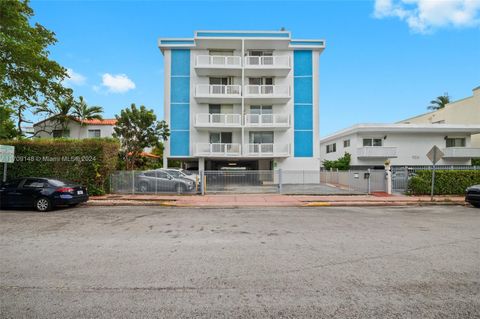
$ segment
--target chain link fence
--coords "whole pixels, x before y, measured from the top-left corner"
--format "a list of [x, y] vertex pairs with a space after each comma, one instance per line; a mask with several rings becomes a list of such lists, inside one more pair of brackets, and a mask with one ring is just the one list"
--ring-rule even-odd
[[333, 195], [356, 194], [367, 194], [373, 192], [386, 192], [385, 170], [332, 171], [310, 170], [230, 170], [191, 172], [158, 169], [145, 171], [118, 171], [111, 175], [110, 183], [111, 193], [130, 194], [218, 194], [273, 193], [307, 195]]

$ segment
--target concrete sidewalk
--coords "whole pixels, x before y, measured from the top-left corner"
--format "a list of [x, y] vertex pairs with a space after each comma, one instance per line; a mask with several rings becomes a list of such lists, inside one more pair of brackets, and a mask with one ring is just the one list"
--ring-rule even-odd
[[459, 205], [465, 205], [464, 196], [435, 196], [433, 203], [428, 196], [411, 196], [397, 195], [393, 196], [377, 195], [349, 195], [345, 196], [331, 195], [325, 196], [303, 195], [259, 194], [240, 194], [238, 195], [207, 195], [203, 196], [195, 195], [118, 195], [92, 196], [87, 205], [96, 206], [131, 206], [136, 205], [187, 207], [229, 208], [240, 207], [304, 207], [327, 206], [394, 206], [417, 205], [446, 205], [450, 204]]

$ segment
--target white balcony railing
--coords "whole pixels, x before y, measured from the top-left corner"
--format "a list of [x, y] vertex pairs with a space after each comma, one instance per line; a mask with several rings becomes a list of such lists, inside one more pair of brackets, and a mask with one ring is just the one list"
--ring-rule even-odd
[[241, 145], [237, 143], [196, 143], [195, 156], [237, 156], [241, 155]]
[[227, 68], [231, 67], [234, 68], [241, 68], [241, 56], [225, 56], [205, 55], [201, 55], [196, 57], [196, 62], [195, 67], [204, 67], [211, 68], [209, 67], [216, 68], [214, 67]]
[[290, 127], [290, 115], [286, 114], [245, 114], [245, 126], [256, 127]]
[[213, 126], [228, 127], [228, 126], [235, 127], [241, 125], [241, 114], [196, 114], [195, 125], [198, 126], [210, 126], [215, 127]]
[[246, 85], [246, 94], [247, 96], [264, 97], [290, 97], [290, 86], [286, 85]]
[[444, 153], [444, 158], [479, 158], [480, 156], [480, 148], [457, 147], [447, 147], [449, 148], [445, 148], [441, 151]]
[[357, 148], [357, 157], [370, 158], [393, 158], [397, 157], [397, 148], [395, 147], [391, 147], [371, 146], [364, 146], [366, 147]]
[[247, 156], [290, 156], [290, 144], [270, 143], [259, 143], [257, 144], [246, 144], [245, 152]]
[[195, 96], [200, 97], [200, 96], [204, 97], [215, 97], [230, 96], [241, 97], [241, 85], [216, 85], [200, 84], [196, 86]]
[[245, 56], [245, 66], [251, 68], [267, 68], [265, 67], [274, 68], [290, 68], [290, 56]]

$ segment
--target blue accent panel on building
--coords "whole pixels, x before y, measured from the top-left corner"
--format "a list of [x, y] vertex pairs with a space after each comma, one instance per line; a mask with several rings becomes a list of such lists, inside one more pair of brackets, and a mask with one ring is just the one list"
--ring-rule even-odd
[[170, 128], [173, 130], [189, 130], [190, 120], [190, 113], [189, 104], [185, 103], [186, 104], [171, 104]]
[[295, 50], [294, 53], [294, 76], [312, 76], [312, 51], [310, 50]]
[[171, 76], [190, 76], [190, 50], [188, 49], [172, 49], [171, 54]]
[[171, 131], [170, 144], [170, 156], [189, 156], [190, 150], [190, 104], [190, 50], [186, 49], [172, 49], [171, 54], [170, 101], [170, 127]]
[[313, 87], [312, 78], [311, 76], [309, 77], [295, 77], [294, 80], [294, 102], [297, 103], [307, 103], [311, 104], [313, 101]]
[[322, 41], [297, 41], [293, 40], [289, 43], [292, 45], [302, 45], [319, 46], [323, 46], [324, 44], [324, 42]]
[[313, 155], [313, 132], [311, 131], [294, 131], [294, 156], [297, 157], [312, 157]]
[[297, 130], [312, 130], [313, 128], [313, 109], [312, 105], [295, 105], [294, 108], [294, 129]]
[[313, 157], [313, 76], [312, 78], [313, 71], [312, 50], [295, 50], [294, 53], [294, 135], [294, 157]]
[[171, 77], [171, 96], [170, 94], [171, 103], [189, 103], [190, 95], [190, 78], [188, 77]]
[[163, 45], [168, 45], [181, 44], [179, 45], [187, 44], [191, 45], [195, 44], [194, 40], [160, 40], [160, 44]]
[[189, 138], [190, 136], [189, 131], [176, 131], [172, 130], [170, 138], [170, 155], [173, 156], [189, 156]]
[[290, 34], [288, 32], [284, 33], [272, 32], [274, 33], [266, 32], [251, 33], [247, 32], [198, 32], [196, 37], [250, 37], [255, 38], [253, 37], [276, 38], [289, 38]]

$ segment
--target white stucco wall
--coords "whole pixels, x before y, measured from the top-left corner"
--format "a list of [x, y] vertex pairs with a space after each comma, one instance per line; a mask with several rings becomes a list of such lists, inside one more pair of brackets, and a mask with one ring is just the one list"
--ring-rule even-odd
[[[81, 126], [78, 122], [70, 121], [67, 128], [70, 132], [69, 138], [78, 139], [88, 138], [88, 130], [94, 130], [99, 129], [101, 133], [101, 137], [112, 137], [113, 131], [113, 125], [87, 125]], [[61, 126], [50, 120], [43, 123], [34, 126], [34, 132], [36, 133], [36, 137], [41, 138], [53, 138], [52, 131], [55, 130], [60, 130]]]

